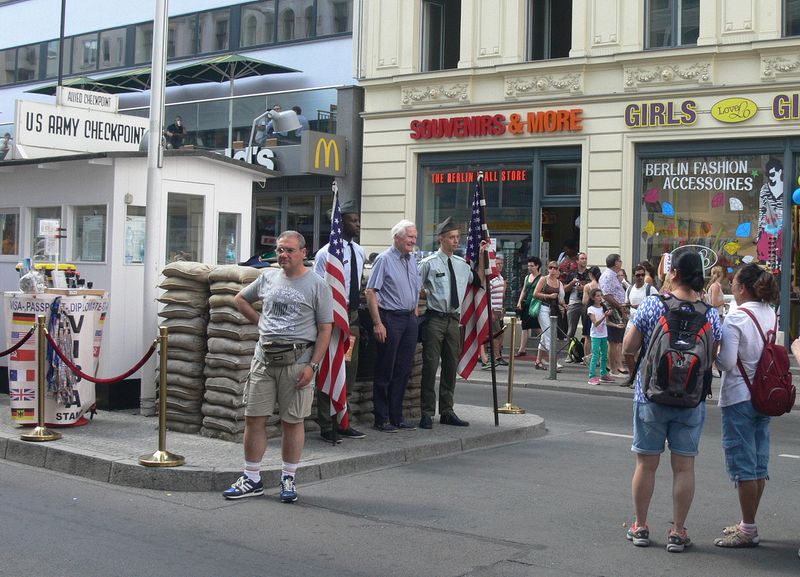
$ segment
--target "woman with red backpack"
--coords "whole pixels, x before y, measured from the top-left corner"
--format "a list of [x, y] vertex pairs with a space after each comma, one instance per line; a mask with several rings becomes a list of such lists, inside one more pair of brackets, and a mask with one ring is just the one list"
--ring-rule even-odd
[[728, 474], [737, 488], [742, 518], [740, 522], [724, 528], [722, 537], [715, 539], [715, 546], [730, 548], [756, 547], [760, 542], [755, 519], [768, 475], [768, 467], [770, 443], [769, 428], [770, 417], [756, 411], [751, 400], [751, 393], [746, 379], [753, 380], [765, 346], [764, 335], [777, 328], [776, 314], [770, 305], [778, 302], [780, 293], [777, 281], [771, 273], [752, 263], [739, 268], [730, 286], [738, 308], [725, 318], [720, 351], [716, 363], [722, 374], [719, 404], [722, 417], [722, 440]]

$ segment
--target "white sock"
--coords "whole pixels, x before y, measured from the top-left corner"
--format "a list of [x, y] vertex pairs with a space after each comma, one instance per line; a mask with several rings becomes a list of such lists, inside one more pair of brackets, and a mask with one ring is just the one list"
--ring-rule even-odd
[[245, 461], [244, 474], [252, 481], [256, 483], [260, 482], [261, 478], [261, 461], [255, 462]]
[[752, 535], [757, 533], [757, 524], [747, 524], [740, 520], [739, 527], [746, 534]]
[[289, 463], [283, 460], [282, 469], [282, 477], [286, 477], [288, 476], [294, 478], [298, 467], [298, 463]]

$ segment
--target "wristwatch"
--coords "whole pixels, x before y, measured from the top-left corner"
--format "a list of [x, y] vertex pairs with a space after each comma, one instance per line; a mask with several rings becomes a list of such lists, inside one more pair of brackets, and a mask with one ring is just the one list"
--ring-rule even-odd
[[319, 372], [320, 368], [320, 367], [319, 363], [310, 362], [309, 365], [312, 369], [315, 375], [316, 374]]

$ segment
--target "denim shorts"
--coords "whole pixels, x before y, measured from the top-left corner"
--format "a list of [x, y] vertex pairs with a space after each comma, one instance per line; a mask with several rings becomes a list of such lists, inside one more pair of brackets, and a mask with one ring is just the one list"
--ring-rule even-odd
[[768, 466], [770, 446], [770, 440], [768, 426], [771, 418], [757, 412], [753, 407], [751, 402], [748, 400], [721, 408], [722, 422], [722, 444], [725, 454], [726, 468], [730, 478], [734, 483], [741, 481], [764, 479], [768, 477]]
[[705, 419], [706, 410], [704, 401], [694, 408], [679, 408], [650, 402], [646, 403], [634, 403], [633, 420], [634, 437], [631, 449], [634, 453], [645, 454], [658, 454], [663, 453], [667, 440], [671, 452], [683, 456], [696, 456], [699, 451], [699, 442]]

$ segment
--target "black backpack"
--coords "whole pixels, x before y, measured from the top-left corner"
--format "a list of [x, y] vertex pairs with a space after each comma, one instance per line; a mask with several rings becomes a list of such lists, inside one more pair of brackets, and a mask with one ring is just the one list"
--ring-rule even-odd
[[660, 404], [678, 407], [693, 408], [711, 395], [713, 338], [712, 327], [706, 316], [709, 306], [701, 301], [693, 302], [683, 301], [671, 296], [659, 296], [666, 310], [657, 322], [650, 337], [641, 372], [643, 391], [648, 400]]
[[584, 359], [584, 347], [582, 342], [576, 337], [572, 337], [569, 342], [567, 350], [567, 354], [570, 360], [574, 363], [582, 363]]

